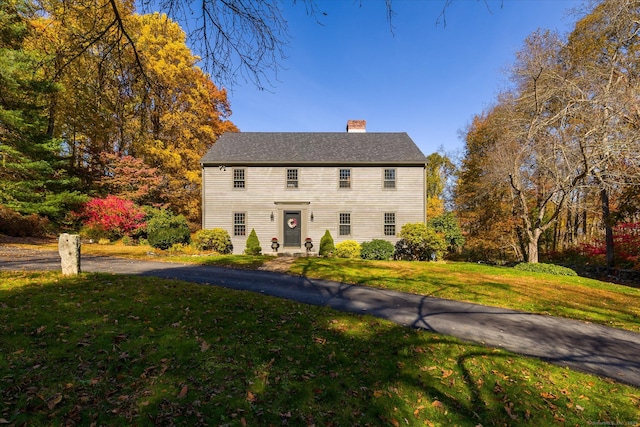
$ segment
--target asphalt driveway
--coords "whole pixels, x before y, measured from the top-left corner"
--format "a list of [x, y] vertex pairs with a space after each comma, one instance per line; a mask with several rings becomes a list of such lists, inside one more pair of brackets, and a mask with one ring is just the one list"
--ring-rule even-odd
[[[168, 278], [260, 293], [320, 306], [326, 306], [346, 312], [376, 316], [409, 327], [418, 328], [542, 359], [563, 366], [608, 377], [640, 388], [640, 334], [584, 322], [404, 293], [265, 271], [254, 271], [173, 263], [132, 260], [117, 258], [82, 256], [82, 272], [99, 272]], [[0, 248], [0, 270], [60, 270], [59, 254], [53, 251], [36, 251], [4, 246]]]

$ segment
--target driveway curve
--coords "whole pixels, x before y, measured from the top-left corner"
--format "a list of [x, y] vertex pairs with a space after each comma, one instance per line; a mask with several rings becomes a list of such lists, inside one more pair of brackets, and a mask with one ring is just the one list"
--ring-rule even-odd
[[[389, 320], [404, 326], [422, 329], [493, 347], [502, 348], [522, 355], [536, 357], [555, 364], [606, 377], [640, 388], [640, 334], [590, 323], [418, 295], [266, 271], [245, 270], [164, 262], [142, 261], [119, 258], [88, 256], [82, 256], [82, 271], [145, 276], [182, 280], [196, 283], [249, 291], [357, 314], [367, 314]], [[60, 270], [60, 256], [54, 251], [27, 250], [0, 246], [0, 270]]]

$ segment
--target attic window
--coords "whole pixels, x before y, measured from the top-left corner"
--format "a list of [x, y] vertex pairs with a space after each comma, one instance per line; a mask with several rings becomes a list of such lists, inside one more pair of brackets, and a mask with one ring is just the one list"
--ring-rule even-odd
[[298, 188], [298, 169], [287, 169], [287, 188]]

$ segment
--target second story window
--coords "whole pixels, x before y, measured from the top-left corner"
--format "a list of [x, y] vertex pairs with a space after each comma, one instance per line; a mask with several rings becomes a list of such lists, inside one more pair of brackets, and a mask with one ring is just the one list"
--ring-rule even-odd
[[245, 188], [245, 169], [233, 169], [233, 188]]
[[339, 172], [339, 188], [351, 188], [351, 169], [340, 169]]
[[298, 169], [287, 169], [287, 183], [286, 187], [290, 189], [291, 188], [298, 188]]
[[384, 169], [384, 188], [391, 189], [397, 188], [396, 187], [396, 169], [392, 168], [386, 168], [388, 169]]

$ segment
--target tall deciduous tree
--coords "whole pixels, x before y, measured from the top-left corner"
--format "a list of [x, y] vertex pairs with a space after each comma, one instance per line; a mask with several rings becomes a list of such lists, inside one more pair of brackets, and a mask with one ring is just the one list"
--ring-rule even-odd
[[585, 162], [582, 154], [572, 142], [567, 118], [570, 113], [572, 104], [566, 104], [565, 84], [567, 76], [562, 64], [560, 54], [563, 44], [556, 34], [548, 32], [536, 32], [527, 38], [524, 48], [519, 52], [512, 73], [515, 84], [515, 92], [504, 96], [501, 101], [508, 112], [499, 143], [493, 152], [495, 165], [510, 184], [514, 210], [521, 222], [522, 235], [527, 262], [538, 263], [539, 238], [555, 223], [567, 202], [569, 195], [583, 184], [583, 180], [589, 173], [590, 166]]
[[[608, 264], [613, 263], [613, 242], [610, 217], [610, 198], [640, 184], [640, 148], [637, 136], [640, 119], [638, 101], [640, 69], [638, 65], [640, 3], [636, 0], [606, 0], [596, 5], [592, 12], [580, 21], [566, 43], [552, 33], [539, 31], [528, 37], [522, 50], [518, 53], [512, 72], [514, 87], [500, 97], [496, 106], [487, 117], [494, 129], [495, 142], [487, 152], [487, 165], [496, 182], [508, 182], [512, 194], [513, 210], [520, 222], [520, 236], [527, 261], [537, 262], [540, 239], [562, 220], [561, 214], [578, 206], [587, 206], [584, 197], [591, 194], [588, 187], [595, 185], [600, 193], [603, 218], [607, 228]], [[567, 222], [579, 223], [568, 214]]]
[[[227, 119], [231, 113], [225, 91], [216, 87], [205, 73], [195, 66], [197, 59], [186, 46], [184, 33], [177, 24], [171, 21], [165, 15], [154, 14], [134, 17], [139, 20], [139, 33], [135, 35], [141, 58], [146, 67], [147, 76], [155, 83], [151, 89], [143, 93], [141, 100], [143, 107], [139, 116], [140, 132], [132, 140], [131, 153], [144, 159], [146, 163], [159, 169], [167, 178], [167, 198], [174, 208], [191, 220], [198, 221], [200, 214], [200, 159], [221, 134], [228, 131], [237, 131], [236, 127]], [[141, 86], [140, 91], [146, 90]]]
[[436, 152], [427, 156], [426, 174], [427, 218], [432, 218], [443, 214], [445, 209], [445, 188], [447, 187], [449, 178], [453, 176], [455, 172], [455, 167], [452, 161], [445, 155]]
[[458, 171], [455, 189], [455, 208], [465, 240], [465, 251], [471, 260], [490, 262], [521, 259], [523, 252], [518, 238], [517, 224], [513, 217], [509, 185], [503, 178], [494, 172], [491, 155], [500, 134], [499, 124], [503, 120], [497, 119], [501, 109], [497, 105], [492, 111], [474, 118], [465, 135], [465, 154]]
[[164, 199], [163, 178], [158, 169], [147, 166], [142, 159], [131, 156], [105, 152], [102, 155], [102, 160], [105, 166], [105, 175], [99, 182], [105, 193], [123, 198], [134, 202], [140, 205], [149, 204], [160, 204]]
[[628, 192], [630, 186], [640, 186], [640, 142], [637, 137], [640, 127], [640, 105], [637, 100], [640, 89], [640, 36], [637, 31], [640, 20], [640, 3], [636, 0], [606, 0], [597, 5], [592, 12], [579, 21], [570, 36], [564, 52], [566, 61], [571, 67], [570, 101], [578, 107], [574, 109], [577, 113], [573, 119], [581, 148], [590, 167], [590, 177], [600, 191], [603, 222], [606, 230], [607, 264], [613, 267], [614, 257], [613, 219], [610, 199], [613, 194]]
[[[131, 7], [119, 6], [119, 19], [128, 25], [127, 39], [117, 32], [117, 26], [109, 27], [110, 8], [87, 12], [95, 22], [92, 28], [87, 22], [89, 18], [81, 13], [82, 2], [76, 2], [76, 11], [58, 16], [54, 13], [37, 20], [42, 36], [31, 42], [51, 55], [61, 58], [49, 72], [64, 89], [50, 103], [50, 128], [53, 135], [63, 140], [68, 158], [68, 167], [83, 178], [87, 191], [111, 189], [124, 196], [140, 199], [140, 189], [152, 184], [158, 190], [157, 176], [163, 176], [162, 191], [152, 191], [143, 198], [145, 202], [168, 205], [196, 223], [200, 215], [200, 158], [223, 132], [237, 130], [227, 119], [231, 113], [224, 90], [217, 88], [206, 74], [195, 65], [198, 60], [185, 44], [185, 34], [177, 24], [160, 14], [134, 15]], [[114, 167], [121, 172], [128, 169], [124, 165], [128, 160], [140, 162], [141, 170], [148, 171], [143, 184], [139, 175], [132, 180], [128, 189], [119, 184]], [[74, 39], [78, 28], [88, 28], [86, 37], [90, 43]], [[106, 26], [110, 32], [96, 39], [95, 30]], [[79, 46], [87, 48], [71, 60], [66, 52], [76, 52]], [[135, 52], [128, 47], [128, 40], [135, 42]], [[54, 2], [59, 6], [65, 2]]]

